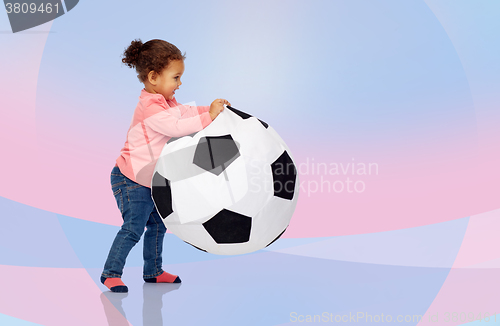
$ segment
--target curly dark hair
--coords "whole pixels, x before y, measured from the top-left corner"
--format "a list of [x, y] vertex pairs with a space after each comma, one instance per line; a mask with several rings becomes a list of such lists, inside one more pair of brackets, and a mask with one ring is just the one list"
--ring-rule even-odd
[[122, 62], [131, 68], [135, 68], [140, 82], [144, 83], [147, 79], [149, 72], [153, 71], [159, 74], [165, 69], [172, 60], [183, 60], [187, 57], [174, 45], [161, 39], [153, 39], [143, 44], [140, 38], [132, 41], [130, 45], [124, 50]]

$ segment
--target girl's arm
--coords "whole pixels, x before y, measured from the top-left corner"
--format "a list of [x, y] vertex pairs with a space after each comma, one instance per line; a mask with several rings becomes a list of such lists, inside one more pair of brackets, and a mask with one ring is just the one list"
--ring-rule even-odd
[[184, 105], [180, 105], [179, 108], [181, 113], [181, 117], [184, 118], [200, 115], [206, 112], [209, 112], [210, 108], [210, 106], [196, 106]]
[[210, 110], [210, 106], [197, 106], [183, 105], [178, 103], [174, 97], [173, 99], [168, 101], [172, 102], [168, 104], [174, 104], [171, 106], [175, 106], [179, 109], [182, 118], [187, 117], [191, 117], [202, 114], [202, 113], [207, 112]]
[[[208, 111], [198, 110], [199, 107], [192, 106], [191, 109], [187, 108], [183, 116], [179, 118], [167, 112], [161, 103], [153, 103], [144, 108], [144, 122], [146, 126], [157, 132], [170, 137], [181, 137], [201, 130], [211, 123], [212, 119]], [[196, 108], [196, 114], [192, 115], [195, 111]]]

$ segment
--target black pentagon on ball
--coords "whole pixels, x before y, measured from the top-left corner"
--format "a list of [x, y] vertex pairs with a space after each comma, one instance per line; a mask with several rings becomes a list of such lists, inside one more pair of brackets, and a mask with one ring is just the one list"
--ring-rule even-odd
[[273, 175], [274, 195], [281, 198], [291, 200], [294, 195], [295, 184], [297, 171], [293, 162], [286, 150], [271, 164], [272, 173]]
[[193, 161], [193, 163], [203, 169], [216, 175], [220, 175], [234, 160], [240, 156], [238, 148], [230, 134], [227, 135], [202, 137], [199, 141], [195, 150]]
[[152, 194], [153, 200], [157, 208], [159, 215], [164, 219], [170, 215], [173, 211], [172, 206], [172, 196], [171, 192], [170, 181], [162, 176], [157, 172], [153, 175], [152, 184]]
[[223, 209], [202, 225], [214, 240], [217, 244], [225, 243], [227, 244], [248, 242], [250, 237], [252, 218], [226, 209]]
[[[233, 112], [239, 116], [243, 119], [247, 119], [253, 116], [250, 115], [250, 114], [243, 112], [232, 107], [231, 106], [227, 106], [227, 108], [231, 110]], [[259, 119], [258, 119], [261, 123], [266, 129], [268, 128], [268, 124], [263, 121]]]

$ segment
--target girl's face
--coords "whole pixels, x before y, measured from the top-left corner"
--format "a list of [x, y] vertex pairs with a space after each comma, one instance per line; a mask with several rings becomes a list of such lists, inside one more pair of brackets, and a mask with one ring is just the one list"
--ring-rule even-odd
[[170, 100], [173, 99], [175, 92], [179, 87], [182, 83], [181, 81], [181, 77], [184, 71], [184, 64], [183, 60], [175, 60], [170, 62], [168, 66], [162, 72], [157, 79], [157, 84], [153, 88], [156, 93], [162, 94], [165, 98]]

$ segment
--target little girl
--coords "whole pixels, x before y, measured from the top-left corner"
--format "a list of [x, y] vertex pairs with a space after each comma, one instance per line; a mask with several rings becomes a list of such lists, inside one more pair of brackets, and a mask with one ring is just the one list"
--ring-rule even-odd
[[140, 81], [144, 84], [124, 145], [114, 167], [111, 172], [111, 187], [124, 222], [116, 236], [109, 252], [100, 281], [113, 292], [128, 292], [127, 286], [120, 280], [127, 256], [132, 248], [140, 239], [145, 229], [143, 255], [144, 261], [143, 278], [146, 283], [181, 283], [179, 276], [162, 271], [162, 249], [166, 228], [152, 200], [150, 186], [154, 168], [163, 147], [170, 138], [184, 136], [201, 130], [211, 123], [223, 109], [224, 104], [231, 105], [226, 99], [216, 99], [208, 106], [190, 106], [178, 104], [174, 96], [176, 90], [182, 85], [181, 78], [184, 71], [184, 56], [176, 46], [162, 40], [154, 39], [144, 43], [140, 39], [132, 41], [130, 46], [125, 51], [122, 61], [131, 68], [135, 67]]

